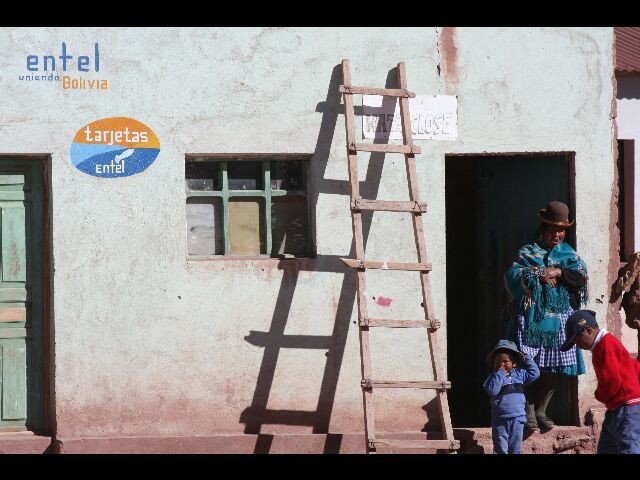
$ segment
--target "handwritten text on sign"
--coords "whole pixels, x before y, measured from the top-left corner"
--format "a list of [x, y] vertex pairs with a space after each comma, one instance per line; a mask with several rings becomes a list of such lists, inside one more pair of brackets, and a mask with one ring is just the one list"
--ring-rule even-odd
[[[418, 95], [414, 98], [409, 98], [409, 106], [413, 139], [457, 140], [457, 96], [434, 96]], [[363, 135], [365, 139], [402, 139], [402, 129], [399, 102], [396, 97], [384, 97], [376, 95], [363, 95]]]

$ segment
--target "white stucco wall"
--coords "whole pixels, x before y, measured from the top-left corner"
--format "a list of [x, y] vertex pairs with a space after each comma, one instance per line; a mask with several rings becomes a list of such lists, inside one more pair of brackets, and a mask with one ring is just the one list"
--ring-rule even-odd
[[[612, 120], [612, 28], [457, 28], [457, 81], [438, 73], [440, 29], [234, 28], [86, 28], [0, 29], [0, 153], [50, 153], [52, 165], [53, 295], [56, 417], [59, 435], [182, 435], [243, 432], [242, 412], [251, 405], [265, 350], [244, 340], [252, 331], [265, 332], [288, 311], [285, 335], [331, 336], [338, 312], [338, 331], [348, 333], [343, 358], [328, 372], [339, 375], [329, 431], [362, 431], [362, 407], [355, 305], [340, 304], [344, 270], [336, 258], [350, 254], [351, 230], [342, 110], [335, 107], [341, 75], [335, 68], [344, 57], [351, 60], [353, 85], [381, 86], [399, 61], [406, 62], [409, 88], [419, 94], [458, 94], [459, 141], [420, 141], [424, 153], [417, 160], [422, 195], [430, 207], [425, 219], [426, 242], [437, 279], [432, 286], [436, 316], [445, 321], [445, 225], [444, 158], [446, 153], [576, 151], [577, 231], [580, 253], [590, 267], [592, 308], [604, 319], [606, 303], [610, 197], [613, 179]], [[313, 153], [317, 260], [302, 262], [296, 286], [285, 283], [277, 260], [192, 262], [186, 260], [184, 155], [193, 152]], [[116, 116], [132, 117], [148, 125], [160, 137], [160, 157], [143, 173], [122, 179], [99, 179], [81, 173], [70, 163], [69, 148], [77, 130], [93, 120]], [[318, 405], [327, 349], [281, 349], [275, 365], [266, 408], [273, 410], [314, 411]], [[108, 79], [109, 90], [63, 90], [56, 82], [20, 83], [27, 54], [58, 54], [63, 40], [71, 50], [90, 52], [95, 42], [100, 42], [101, 72], [86, 77]], [[428, 351], [422, 331], [372, 333], [374, 370], [379, 378], [425, 379]], [[369, 259], [414, 260], [415, 252], [408, 217], [375, 214], [366, 251]], [[421, 313], [418, 275], [394, 274], [395, 283], [375, 272], [368, 277], [367, 295], [394, 298], [389, 310], [370, 303], [370, 316], [383, 313], [389, 318], [411, 318]], [[381, 430], [418, 430], [426, 423], [424, 392], [402, 392], [394, 400], [383, 393], [377, 416]], [[406, 198], [403, 157], [385, 159], [378, 199]], [[311, 425], [264, 425], [262, 432], [312, 432]], [[580, 395], [589, 397], [595, 385], [592, 369], [580, 383]], [[368, 162], [363, 155], [360, 176], [364, 180]], [[445, 327], [439, 341], [446, 346]], [[342, 333], [331, 340], [339, 346]]]
[[[634, 176], [630, 181], [634, 184], [633, 197], [633, 240], [633, 252], [640, 251], [640, 221], [637, 217], [640, 212], [640, 154], [638, 150], [640, 143], [640, 75], [617, 75], [617, 115], [616, 119], [618, 140], [634, 140], [633, 159]], [[638, 352], [638, 331], [630, 328], [623, 322], [622, 327], [622, 342], [630, 352]], [[620, 310], [624, 319], [624, 310]]]

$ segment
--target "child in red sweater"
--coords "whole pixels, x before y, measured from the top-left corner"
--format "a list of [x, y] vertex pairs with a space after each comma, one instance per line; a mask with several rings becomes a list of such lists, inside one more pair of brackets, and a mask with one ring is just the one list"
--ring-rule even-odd
[[633, 358], [619, 340], [604, 328], [599, 328], [595, 318], [595, 312], [588, 310], [578, 310], [569, 317], [565, 325], [566, 340], [560, 348], [563, 352], [569, 350], [575, 342], [580, 348], [592, 351], [592, 360], [598, 383], [595, 393], [595, 398], [607, 407], [597, 448], [597, 453], [640, 453], [640, 362]]

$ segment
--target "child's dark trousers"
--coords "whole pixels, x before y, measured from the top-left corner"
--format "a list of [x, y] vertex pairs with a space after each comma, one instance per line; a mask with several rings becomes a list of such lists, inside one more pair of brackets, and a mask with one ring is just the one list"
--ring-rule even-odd
[[598, 443], [597, 450], [597, 454], [636, 454], [640, 453], [640, 404], [624, 405], [614, 409], [606, 411]]

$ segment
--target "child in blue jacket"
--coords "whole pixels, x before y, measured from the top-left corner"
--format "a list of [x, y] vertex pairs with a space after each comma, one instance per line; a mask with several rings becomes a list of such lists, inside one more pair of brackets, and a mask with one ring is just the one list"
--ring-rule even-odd
[[521, 453], [524, 425], [526, 421], [524, 386], [534, 381], [541, 375], [538, 367], [531, 357], [523, 355], [517, 348], [514, 342], [507, 340], [500, 340], [492, 351], [487, 355], [487, 361], [495, 370], [488, 376], [483, 385], [486, 392], [491, 396], [492, 418], [492, 435], [495, 454], [517, 454]]

